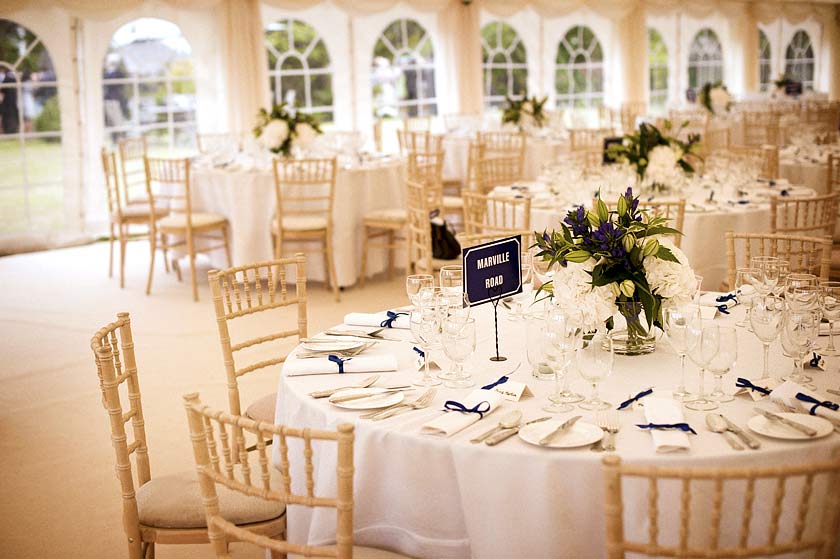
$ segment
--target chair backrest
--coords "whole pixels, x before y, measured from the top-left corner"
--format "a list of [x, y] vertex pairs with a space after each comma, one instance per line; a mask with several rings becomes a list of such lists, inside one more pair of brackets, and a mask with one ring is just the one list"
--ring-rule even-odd
[[117, 142], [117, 146], [122, 184], [126, 204], [142, 199], [141, 193], [145, 193], [146, 181], [144, 159], [147, 154], [147, 142], [144, 136], [125, 138]]
[[210, 153], [222, 149], [235, 149], [237, 150], [241, 148], [241, 139], [238, 135], [230, 133], [200, 133], [196, 132], [196, 142], [198, 151], [203, 154]]
[[276, 213], [278, 220], [290, 216], [299, 216], [324, 219], [331, 228], [336, 174], [336, 159], [334, 158], [290, 159], [273, 158], [273, 166], [276, 206]]
[[749, 146], [759, 146], [766, 145], [779, 146], [780, 138], [779, 129], [780, 125], [779, 121], [780, 119], [779, 115], [769, 111], [742, 111], [743, 141], [744, 145]]
[[702, 154], [707, 155], [711, 154], [716, 150], [727, 150], [730, 146], [730, 129], [727, 127], [717, 127], [708, 125], [705, 132], [701, 137], [701, 141], [700, 145]]
[[[284, 354], [275, 347], [270, 350], [274, 357], [244, 365], [238, 362], [237, 355], [246, 361], [247, 353], [261, 346], [294, 338], [298, 341], [307, 336], [307, 307], [305, 257], [302, 253], [293, 257], [268, 261], [221, 270], [212, 270], [208, 273], [227, 381], [230, 412], [238, 415], [242, 413], [238, 382], [240, 377], [258, 370], [284, 363], [288, 354]], [[230, 324], [235, 321], [240, 324], [240, 318], [296, 305], [296, 326], [258, 337], [232, 341]], [[287, 278], [291, 269], [295, 275], [294, 295], [289, 293]], [[279, 320], [272, 320], [278, 328], [284, 324]]]
[[621, 126], [624, 133], [632, 133], [636, 128], [636, 119], [641, 116], [645, 115], [647, 111], [647, 104], [643, 101], [635, 101], [631, 102], [625, 102], [620, 105], [620, 112]]
[[[111, 441], [116, 457], [116, 474], [120, 484], [123, 503], [123, 526], [129, 541], [139, 547], [141, 539], [136, 494], [136, 489], [151, 480], [150, 467], [133, 340], [129, 314], [121, 311], [116, 321], [105, 326], [95, 333], [91, 341], [104, 406], [110, 421]], [[125, 387], [125, 398], [121, 399], [120, 386]], [[130, 422], [131, 442], [125, 427]], [[122, 402], [127, 402], [128, 410]], [[134, 466], [131, 459], [134, 455]]]
[[[681, 231], [684, 227], [686, 200], [684, 199], [673, 200], [639, 201], [638, 209], [646, 212], [653, 217], [664, 217], [670, 221], [669, 226]], [[604, 200], [609, 210], [614, 211], [617, 209], [617, 202]], [[677, 247], [681, 246], [682, 235], [676, 235], [672, 240]], [[593, 207], [597, 206], [597, 197], [592, 200]]]
[[[150, 206], [152, 210], [158, 201], [164, 200], [171, 211], [175, 213], [183, 213], [186, 217], [186, 225], [188, 230], [192, 230], [192, 209], [190, 171], [190, 159], [186, 158], [177, 159], [161, 158], [155, 158], [144, 156], [144, 162], [147, 194]], [[154, 210], [150, 214], [154, 216]]]
[[831, 154], [828, 159], [827, 176], [828, 185], [827, 183], [827, 192], [840, 192], [840, 155], [835, 155]]
[[738, 160], [749, 160], [754, 161], [756, 166], [759, 166], [759, 176], [771, 180], [779, 179], [779, 150], [778, 146], [766, 144], [761, 146], [741, 146], [731, 145], [727, 150], [731, 158]]
[[[672, 125], [674, 131], [679, 131], [677, 134], [678, 139], [685, 141], [692, 134], [699, 134], [702, 136], [706, 131], [708, 125], [709, 115], [705, 109], [687, 109], [683, 110], [669, 110], [669, 119]], [[687, 124], [683, 129], [683, 124]]]
[[614, 135], [613, 129], [609, 128], [584, 128], [580, 129], [570, 129], [570, 149], [573, 151], [589, 151], [603, 153], [604, 139]]
[[476, 245], [493, 241], [517, 235], [521, 236], [523, 250], [527, 250], [534, 242], [534, 232], [529, 230], [521, 230], [517, 231], [513, 231], [493, 233], [479, 233], [475, 234], [457, 233], [456, 238], [462, 248], [468, 248]]
[[[341, 559], [351, 559], [353, 555], [353, 536], [354, 426], [343, 422], [333, 431], [289, 427], [254, 421], [241, 416], [211, 409], [201, 402], [197, 393], [184, 395], [184, 399], [198, 478], [206, 514], [209, 538], [218, 558], [228, 558], [228, 539], [250, 543], [277, 553], [301, 555], [305, 557], [331, 557]], [[302, 545], [258, 535], [224, 518], [219, 511], [217, 484], [229, 490], [283, 504], [336, 509], [336, 544], [332, 546]], [[336, 477], [336, 495], [328, 497], [315, 494], [313, 447], [324, 453], [332, 442], [336, 443], [337, 458]], [[303, 455], [305, 478], [305, 493], [293, 493], [289, 451], [291, 447], [300, 448]], [[265, 442], [275, 436], [280, 458], [281, 489], [272, 488], [270, 481], [272, 466]], [[256, 451], [251, 453], [246, 450], [252, 438]]]
[[101, 151], [101, 158], [105, 180], [106, 196], [109, 216], [117, 216], [120, 221], [122, 217], [122, 197], [119, 185], [119, 173], [115, 153], [103, 147]]
[[403, 129], [409, 131], [430, 131], [432, 127], [432, 116], [422, 116], [420, 117], [411, 117], [403, 119]]
[[489, 233], [498, 234], [530, 229], [530, 199], [526, 197], [520, 198], [487, 195], [474, 192], [462, 192], [464, 220], [464, 229], [467, 234]]
[[[811, 550], [819, 557], [833, 557], [836, 541], [840, 508], [840, 459], [789, 466], [738, 468], [694, 468], [624, 465], [617, 456], [603, 458], [607, 559], [622, 559], [629, 553], [653, 557], [766, 557]], [[647, 541], [631, 541], [625, 538], [623, 495], [625, 478], [630, 489], [647, 487], [647, 499], [639, 498], [640, 502], [647, 502]], [[763, 537], [756, 533], [754, 517], [763, 516], [759, 503], [771, 502], [767, 535]], [[675, 544], [660, 541], [660, 519], [674, 526]], [[732, 529], [732, 543], [722, 536], [722, 518]], [[703, 503], [703, 518], [699, 521], [692, 521], [692, 509], [700, 509], [696, 502]], [[780, 530], [780, 520], [784, 517], [793, 520], [792, 530]], [[693, 528], [700, 527], [708, 531], [703, 535], [693, 532]], [[783, 540], [779, 537], [789, 533], [790, 537]], [[705, 545], [698, 545], [698, 540], [705, 540]]]
[[442, 151], [423, 153], [420, 152], [408, 154], [406, 167], [407, 173], [407, 179], [425, 185], [430, 202], [432, 208], [442, 207], [443, 190], [442, 171], [444, 156], [444, 152]]
[[428, 186], [422, 182], [409, 179], [406, 181], [407, 193], [407, 242], [409, 254], [409, 262], [414, 265], [415, 273], [426, 273], [433, 274], [431, 229], [430, 212], [434, 210], [442, 210], [442, 206], [432, 203], [435, 199]]
[[771, 198], [771, 211], [770, 224], [772, 233], [783, 233], [805, 235], [821, 237], [826, 236], [833, 237], [836, 223], [838, 198], [840, 198], [840, 191], [825, 195], [806, 198], [798, 198], [775, 196]]
[[434, 135], [428, 130], [423, 131], [397, 130], [400, 152], [404, 154], [419, 153], [436, 153], [443, 150], [442, 144], [443, 138], [441, 135]]
[[503, 157], [499, 156], [491, 157], [484, 156], [483, 150], [480, 144], [478, 151], [475, 168], [475, 190], [481, 193], [486, 193], [498, 186], [510, 185], [522, 180], [522, 160], [519, 156], [507, 157]]
[[726, 232], [728, 276], [729, 286], [735, 286], [736, 272], [739, 267], [747, 267], [752, 256], [776, 256], [789, 262], [791, 271], [812, 273], [819, 276], [824, 281], [829, 279], [832, 241], [830, 237], [819, 237], [766, 233], [735, 233], [730, 231]]
[[483, 147], [485, 157], [507, 157], [520, 156], [524, 158], [526, 143], [526, 136], [520, 132], [478, 132], [476, 135], [476, 143]]

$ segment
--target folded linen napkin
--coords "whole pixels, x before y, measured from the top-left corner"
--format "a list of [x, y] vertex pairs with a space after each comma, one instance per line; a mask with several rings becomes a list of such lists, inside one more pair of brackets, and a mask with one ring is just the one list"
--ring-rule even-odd
[[[410, 329], [410, 323], [408, 313], [402, 312], [387, 311], [376, 313], [350, 313], [344, 316], [344, 324], [353, 326], [376, 327], [384, 327], [406, 329]], [[391, 315], [397, 315], [396, 317]]]
[[[396, 371], [398, 366], [396, 357], [390, 353], [382, 355], [362, 356], [343, 359], [341, 367], [345, 373], [382, 372]], [[285, 362], [282, 373], [286, 376], [295, 376], [340, 373], [339, 363], [327, 357], [321, 358], [297, 359]]]
[[789, 380], [788, 380], [773, 389], [770, 395], [771, 400], [775, 402], [779, 402], [787, 406], [796, 406], [796, 394], [800, 392], [806, 392], [805, 388], [799, 384]]
[[[645, 419], [650, 424], [679, 424], [685, 422], [681, 406], [678, 402], [672, 399], [651, 396], [646, 398], [644, 409]], [[663, 453], [691, 450], [688, 434], [681, 430], [663, 430], [651, 429], [651, 434], [656, 452]]]
[[729, 314], [729, 309], [737, 305], [738, 301], [735, 293], [708, 292], [702, 294], [699, 299], [699, 305], [705, 307], [716, 307], [718, 311], [724, 314]]
[[833, 422], [840, 421], [840, 405], [829, 400], [823, 400], [809, 393], [798, 392], [795, 397], [811, 415], [821, 416]]
[[[464, 429], [495, 410], [503, 400], [503, 396], [495, 391], [490, 390], [476, 389], [458, 402], [467, 410], [475, 409], [475, 412], [449, 411], [424, 424], [421, 428], [421, 433], [445, 437], [450, 436]], [[482, 413], [478, 413], [479, 409]]]

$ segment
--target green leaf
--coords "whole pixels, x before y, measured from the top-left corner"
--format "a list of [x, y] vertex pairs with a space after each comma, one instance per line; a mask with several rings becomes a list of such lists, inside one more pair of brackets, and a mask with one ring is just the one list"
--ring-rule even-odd
[[679, 261], [675, 256], [671, 250], [663, 246], [660, 246], [658, 251], [654, 256], [662, 260], [677, 263], [679, 263]]

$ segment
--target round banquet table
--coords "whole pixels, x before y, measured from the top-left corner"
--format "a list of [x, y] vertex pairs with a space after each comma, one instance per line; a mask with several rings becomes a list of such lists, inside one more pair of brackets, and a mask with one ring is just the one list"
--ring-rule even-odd
[[[568, 151], [568, 143], [548, 138], [532, 137], [528, 136], [526, 140], [525, 158], [523, 165], [523, 180], [533, 180], [538, 177], [544, 164], [556, 160], [559, 156]], [[442, 174], [444, 181], [458, 181], [465, 185], [468, 175], [468, 166], [470, 138], [460, 135], [449, 135], [443, 140], [444, 160]]]
[[[230, 170], [208, 167], [197, 167], [191, 172], [193, 207], [197, 210], [217, 213], [227, 217], [231, 225], [230, 236], [233, 266], [273, 259], [271, 225], [276, 209], [273, 175], [271, 169]], [[363, 215], [372, 210], [405, 207], [404, 166], [400, 159], [390, 161], [370, 163], [355, 167], [339, 166], [336, 173], [333, 214], [333, 243], [337, 282], [342, 287], [353, 285], [358, 280], [363, 230]], [[307, 261], [307, 278], [322, 282], [326, 276], [322, 258], [316, 255]], [[384, 270], [387, 261], [385, 251], [374, 251], [369, 255], [368, 273], [373, 274]], [[211, 251], [209, 255], [214, 266], [225, 269], [227, 265], [223, 251]], [[289, 256], [304, 246], [289, 242], [285, 248]]]
[[828, 165], [823, 163], [780, 159], [779, 171], [780, 177], [786, 179], [793, 184], [800, 184], [814, 189], [817, 194], [828, 194]]
[[[466, 367], [475, 377], [477, 387], [457, 390], [439, 387], [431, 406], [377, 422], [359, 419], [360, 412], [340, 409], [323, 400], [308, 398], [309, 391], [355, 384], [370, 374], [280, 376], [276, 414], [277, 423], [331, 430], [344, 421], [355, 424], [354, 534], [357, 545], [376, 545], [421, 558], [531, 559], [605, 557], [601, 458], [606, 454], [589, 451], [588, 447], [562, 450], [534, 447], [515, 436], [492, 448], [468, 440], [496, 425], [498, 418], [509, 410], [522, 410], [524, 422], [548, 414], [541, 410], [554, 384], [532, 378], [525, 354], [524, 324], [499, 316], [501, 351], [509, 360], [492, 364], [492, 307], [487, 305], [471, 309], [478, 326], [478, 349]], [[840, 446], [837, 434], [804, 443], [761, 438], [760, 450], [733, 451], [720, 435], [706, 430], [705, 413], [684, 409], [685, 419], [699, 434], [689, 436], [691, 448], [688, 452], [657, 454], [649, 433], [632, 425], [645, 422], [642, 409], [618, 411], [622, 427], [616, 438], [617, 454], [625, 463], [707, 467], [753, 467], [801, 463], [805, 453], [811, 461], [829, 458]], [[444, 401], [459, 398], [504, 374], [511, 374], [511, 380], [526, 382], [535, 395], [517, 402], [505, 401], [484, 419], [445, 439], [419, 432], [422, 425], [441, 414]], [[665, 341], [660, 339], [653, 354], [633, 357], [617, 356], [613, 375], [602, 384], [601, 396], [615, 405], [640, 390], [653, 386], [656, 395], [667, 396], [678, 380], [679, 360]], [[287, 513], [290, 542], [324, 544], [335, 540], [335, 515], [331, 510], [291, 507]], [[418, 377], [411, 342], [381, 342], [369, 354], [392, 352], [398, 359], [399, 371], [381, 374], [379, 385], [405, 384]], [[732, 393], [735, 376], [760, 377], [761, 347], [755, 335], [738, 328], [739, 358], [734, 373], [725, 377], [725, 389]], [[625, 483], [625, 534], [639, 540], [647, 535], [646, 487]], [[335, 495], [335, 446], [316, 448], [314, 468], [316, 495]], [[721, 546], [739, 536], [741, 496], [731, 489], [725, 496]], [[771, 487], [757, 485], [753, 533], [766, 534], [772, 497]], [[755, 404], [744, 395], [717, 410], [744, 428]], [[660, 543], [673, 544], [678, 536], [677, 515], [660, 515]], [[293, 489], [303, 490], [302, 449], [290, 445]], [[837, 362], [829, 361], [830, 372], [814, 372], [819, 397], [826, 387], [838, 387]], [[774, 342], [771, 352], [771, 374], [786, 374], [792, 365]], [[676, 512], [680, 496], [674, 486], [660, 488], [660, 511], [666, 501]], [[709, 519], [694, 513], [693, 534], [706, 538]], [[719, 316], [714, 322], [728, 326], [742, 317], [743, 308], [735, 307], [729, 317]], [[571, 389], [588, 396], [591, 389], [576, 373], [572, 376]], [[576, 410], [555, 416], [562, 419], [581, 414], [584, 421], [594, 422], [594, 412]], [[688, 362], [689, 389], [697, 389], [697, 369]], [[792, 529], [793, 521], [782, 516], [780, 542]], [[695, 502], [706, 503], [709, 491], [694, 490]], [[410, 339], [409, 331], [391, 329], [388, 336]], [[438, 349], [431, 358], [448, 366]], [[279, 447], [275, 440], [273, 461], [279, 464]], [[426, 389], [418, 389], [406, 396], [412, 399]], [[776, 411], [767, 401], [757, 404]]]

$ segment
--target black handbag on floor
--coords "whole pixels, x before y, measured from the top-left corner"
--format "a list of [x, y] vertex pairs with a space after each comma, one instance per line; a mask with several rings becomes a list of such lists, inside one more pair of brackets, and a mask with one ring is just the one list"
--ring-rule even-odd
[[461, 254], [461, 248], [455, 236], [443, 219], [437, 216], [437, 212], [432, 212], [431, 221], [432, 256], [437, 259], [448, 260], [458, 258]]

